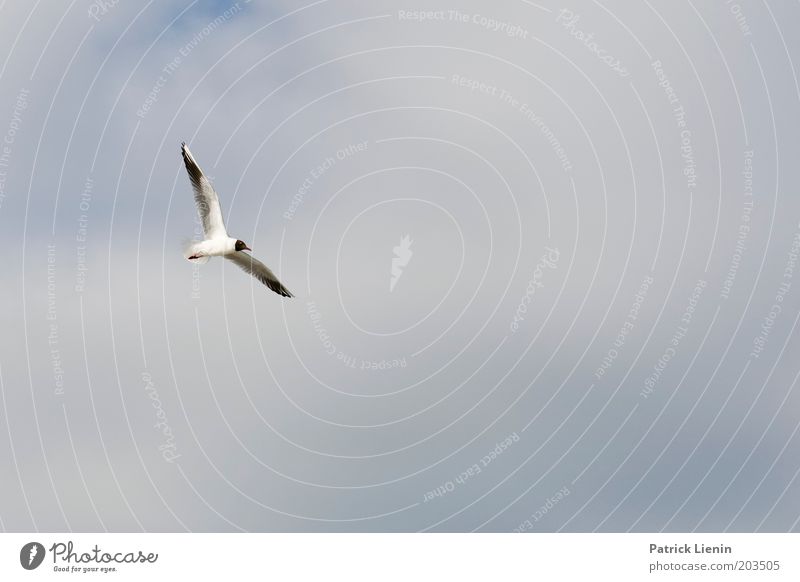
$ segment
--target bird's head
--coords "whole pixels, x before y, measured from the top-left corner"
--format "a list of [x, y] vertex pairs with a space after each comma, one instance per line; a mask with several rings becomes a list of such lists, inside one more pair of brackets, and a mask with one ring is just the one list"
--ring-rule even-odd
[[236, 251], [240, 251], [244, 250], [253, 251], [241, 240], [237, 240], [235, 244], [235, 249]]

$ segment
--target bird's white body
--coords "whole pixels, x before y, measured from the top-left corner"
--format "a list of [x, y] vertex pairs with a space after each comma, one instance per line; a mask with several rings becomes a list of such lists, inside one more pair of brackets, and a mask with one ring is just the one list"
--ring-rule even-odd
[[184, 248], [184, 255], [188, 260], [198, 263], [204, 263], [214, 256], [221, 256], [232, 261], [243, 270], [250, 274], [273, 291], [285, 297], [292, 297], [291, 293], [283, 286], [274, 274], [267, 266], [244, 251], [249, 249], [244, 242], [228, 236], [225, 226], [221, 208], [217, 194], [184, 143], [182, 147], [183, 158], [194, 192], [194, 196], [205, 234], [205, 239], [200, 241], [189, 241]]
[[194, 256], [199, 257], [225, 256], [236, 252], [236, 239], [229, 237], [218, 237], [216, 238], [209, 238], [204, 240], [191, 242], [185, 249], [185, 254], [187, 258]]

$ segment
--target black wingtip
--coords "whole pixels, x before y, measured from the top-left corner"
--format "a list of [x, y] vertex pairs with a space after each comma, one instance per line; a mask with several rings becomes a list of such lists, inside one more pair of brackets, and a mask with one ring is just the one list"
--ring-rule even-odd
[[182, 142], [181, 150], [181, 154], [184, 161], [186, 165], [187, 169], [191, 170], [190, 166], [196, 165], [185, 143], [186, 142]]

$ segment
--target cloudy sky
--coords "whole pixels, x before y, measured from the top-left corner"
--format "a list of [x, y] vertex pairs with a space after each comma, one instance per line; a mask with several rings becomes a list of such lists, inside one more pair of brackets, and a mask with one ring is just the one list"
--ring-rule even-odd
[[[603, 3], [384, 1], [115, 1], [33, 2], [0, 4], [0, 242], [5, 250], [0, 277], [0, 528], [9, 531], [784, 531], [800, 529], [800, 404], [797, 324], [800, 312], [800, 151], [796, 128], [800, 98], [796, 3]], [[219, 258], [199, 268], [182, 259], [181, 243], [201, 233], [179, 151], [185, 140], [220, 194], [229, 232], [273, 268], [296, 297], [284, 300]]]

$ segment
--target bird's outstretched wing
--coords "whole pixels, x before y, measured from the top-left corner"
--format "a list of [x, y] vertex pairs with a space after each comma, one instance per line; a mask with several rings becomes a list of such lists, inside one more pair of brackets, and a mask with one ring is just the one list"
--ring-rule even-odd
[[293, 297], [292, 293], [287, 290], [280, 282], [271, 270], [261, 262], [242, 250], [231, 254], [223, 255], [228, 259], [232, 261], [243, 270], [250, 274], [273, 291], [285, 297]]
[[203, 226], [206, 238], [218, 238], [227, 236], [218, 196], [211, 184], [198, 165], [185, 143], [182, 143], [182, 155], [194, 192], [194, 197]]

